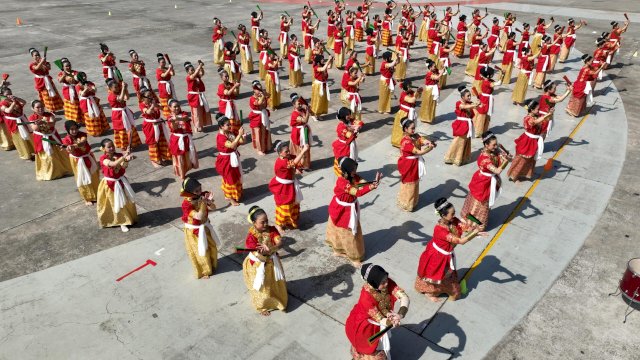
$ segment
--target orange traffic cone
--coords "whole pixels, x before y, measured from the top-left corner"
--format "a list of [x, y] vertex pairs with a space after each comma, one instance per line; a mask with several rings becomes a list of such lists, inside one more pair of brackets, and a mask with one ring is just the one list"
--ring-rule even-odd
[[16, 25], [19, 26], [23, 25], [22, 24], [22, 21], [18, 16], [16, 20]]

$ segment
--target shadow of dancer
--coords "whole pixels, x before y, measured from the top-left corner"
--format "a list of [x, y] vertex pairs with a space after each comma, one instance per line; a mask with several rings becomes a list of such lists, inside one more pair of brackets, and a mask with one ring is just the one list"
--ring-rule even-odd
[[302, 302], [292, 302], [286, 311], [294, 311], [303, 303], [319, 297], [328, 296], [334, 301], [342, 299], [350, 296], [354, 288], [353, 275], [356, 270], [351, 264], [343, 264], [338, 267], [332, 272], [291, 281], [287, 281], [287, 287], [288, 293]]
[[431, 239], [431, 235], [422, 231], [423, 225], [413, 220], [409, 220], [400, 225], [393, 226], [372, 232], [366, 235], [365, 242], [365, 253], [368, 260], [378, 253], [383, 253], [390, 249], [397, 241], [402, 240], [414, 243], [416, 242], [420, 242], [425, 246]]
[[425, 322], [428, 322], [425, 329], [421, 334], [425, 338], [435, 344], [439, 344], [445, 336], [455, 336], [458, 340], [458, 345], [454, 347], [446, 349], [453, 354], [451, 358], [460, 357], [466, 345], [467, 339], [466, 333], [463, 330], [459, 325], [459, 321], [453, 316], [444, 312], [439, 312], [433, 317]]
[[[502, 265], [499, 259], [493, 255], [489, 255], [482, 259], [481, 263], [475, 269], [466, 281], [469, 293], [477, 288], [480, 282], [485, 281], [501, 284], [517, 281], [521, 282], [522, 284], [526, 284], [527, 277], [522, 274], [518, 274], [514, 273]], [[469, 269], [465, 268], [466, 269], [459, 269], [458, 274], [462, 276], [467, 273]], [[495, 276], [500, 273], [506, 275], [506, 277], [502, 276]], [[462, 297], [467, 298], [468, 293]]]

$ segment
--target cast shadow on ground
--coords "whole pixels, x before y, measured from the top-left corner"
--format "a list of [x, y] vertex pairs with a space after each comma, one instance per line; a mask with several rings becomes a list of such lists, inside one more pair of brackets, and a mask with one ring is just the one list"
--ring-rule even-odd
[[287, 310], [289, 312], [294, 311], [304, 303], [313, 299], [325, 296], [330, 296], [331, 300], [335, 301], [349, 297], [354, 289], [353, 275], [357, 270], [350, 264], [344, 264], [339, 266], [334, 270], [328, 273], [291, 281], [287, 281], [287, 288], [289, 293], [302, 302], [292, 302]]
[[[558, 151], [565, 143], [569, 137], [567, 136], [562, 136], [562, 137], [544, 144], [544, 152], [547, 153], [549, 152], [554, 153]], [[571, 138], [569, 142], [567, 142], [566, 146], [580, 146], [589, 144], [589, 141], [584, 139], [577, 141], [575, 139]]]
[[[505, 267], [501, 265], [501, 261], [493, 255], [489, 255], [482, 259], [480, 263], [466, 281], [468, 292], [468, 294], [463, 296], [463, 298], [468, 297], [471, 292], [476, 289], [481, 282], [485, 281], [489, 281], [494, 283], [501, 284], [518, 281], [525, 285], [528, 278], [524, 275], [514, 273]], [[461, 279], [465, 275], [470, 268], [458, 269], [458, 273]], [[496, 274], [505, 274], [502, 276], [496, 276]]]
[[[451, 359], [461, 357], [467, 341], [467, 336], [463, 329], [460, 327], [459, 322], [453, 315], [441, 311], [436, 313], [433, 318], [425, 320], [419, 324], [413, 326], [421, 328], [427, 328], [420, 334], [425, 338], [431, 342], [437, 344], [442, 341], [445, 336], [455, 336], [458, 340], [458, 345], [448, 349], [440, 347], [442, 350], [438, 351], [438, 347], [433, 349], [439, 352], [446, 350], [452, 354]], [[428, 326], [422, 323], [428, 324]]]
[[468, 191], [465, 187], [461, 186], [460, 182], [454, 179], [447, 179], [444, 183], [440, 184], [421, 193], [418, 204], [414, 210], [414, 212], [422, 209], [434, 203], [440, 197], [450, 198], [450, 197], [462, 199], [466, 198]]
[[[504, 224], [508, 220], [516, 206], [520, 203], [524, 197], [522, 196], [511, 203], [502, 205], [498, 207], [491, 209], [488, 223], [486, 226], [485, 231], [490, 231]], [[526, 199], [525, 202], [514, 217], [514, 218], [519, 217], [523, 219], [529, 219], [543, 214], [540, 209], [533, 205], [530, 199]]]
[[430, 234], [423, 232], [423, 225], [413, 220], [409, 220], [400, 225], [393, 226], [382, 229], [366, 234], [364, 238], [365, 248], [365, 253], [368, 261], [377, 254], [384, 253], [396, 244], [400, 240], [404, 240], [413, 243], [421, 242], [424, 246], [432, 239]]
[[139, 182], [137, 181], [130, 184], [134, 192], [138, 193], [142, 191], [148, 194], [153, 197], [162, 197], [163, 193], [167, 189], [169, 185], [176, 182], [176, 178], [160, 178], [162, 179], [146, 181]]
[[391, 345], [391, 357], [394, 359], [413, 360], [424, 359], [425, 353], [429, 348], [434, 352], [451, 356], [453, 354], [446, 349], [424, 338], [415, 338], [420, 336], [409, 329], [413, 327], [419, 327], [422, 329], [429, 320], [426, 320], [419, 324], [407, 324], [399, 328], [392, 330], [390, 339]]
[[134, 227], [154, 228], [160, 226], [168, 225], [172, 222], [176, 220], [181, 218], [182, 214], [182, 210], [180, 206], [175, 207], [165, 208], [151, 210], [147, 212], [141, 213], [138, 216], [138, 222]]

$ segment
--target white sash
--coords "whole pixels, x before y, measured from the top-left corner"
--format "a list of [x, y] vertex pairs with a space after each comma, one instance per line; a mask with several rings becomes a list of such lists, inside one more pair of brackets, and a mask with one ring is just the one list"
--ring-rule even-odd
[[294, 60], [294, 66], [293, 70], [296, 71], [302, 71], [301, 61], [300, 60], [300, 56], [298, 55], [293, 56], [292, 54], [292, 56]]
[[[259, 291], [262, 287], [264, 283], [266, 270], [265, 269], [265, 262], [263, 262], [256, 256], [251, 251], [248, 256], [252, 261], [261, 263], [259, 264], [253, 284], [253, 290]], [[274, 266], [274, 273], [276, 281], [280, 281], [285, 279], [283, 269], [281, 265], [280, 260], [276, 252], [269, 257], [272, 259]]]
[[143, 86], [150, 90], [151, 90], [151, 86], [149, 80], [144, 76], [140, 76], [133, 74], [132, 73], [133, 78], [135, 78], [139, 79], [139, 81], [138, 83], [140, 87], [144, 87]]
[[249, 62], [252, 60], [251, 57], [251, 53], [249, 50], [249, 45], [245, 44], [240, 44], [241, 49], [243, 50], [244, 56], [245, 61]]
[[[17, 123], [18, 131], [22, 139], [26, 141], [30, 139], [30, 133], [26, 125], [22, 125], [18, 124]], [[18, 122], [22, 122], [24, 123], [29, 122], [24, 114], [19, 117], [12, 117], [5, 114], [4, 118], [10, 120]]]
[[491, 173], [484, 172], [480, 170], [479, 171], [480, 174], [487, 177], [491, 177], [490, 188], [489, 207], [492, 207], [495, 203], [496, 198], [500, 195], [502, 189], [496, 192], [498, 177], [499, 179], [499, 175]]
[[425, 90], [431, 90], [432, 93], [431, 93], [433, 100], [437, 102], [439, 99], [439, 88], [437, 84], [433, 85], [425, 85]]
[[388, 87], [388, 88], [392, 93], [395, 89], [395, 81], [391, 78], [387, 78], [382, 75], [381, 74], [380, 79], [381, 81], [385, 81], [387, 83]]
[[132, 111], [127, 107], [122, 108], [112, 108], [112, 112], [115, 111], [120, 111], [122, 115], [123, 126], [124, 126], [126, 131], [130, 131], [133, 128], [135, 128], [134, 119], [134, 115]]
[[207, 220], [206, 222], [200, 225], [196, 225], [184, 223], [184, 227], [188, 229], [195, 230], [197, 229], [199, 231], [198, 236], [198, 256], [205, 256], [208, 248], [208, 243], [206, 233], [206, 229], [208, 228], [213, 239], [217, 247], [221, 246], [218, 238], [214, 234], [213, 228], [211, 223]]
[[402, 104], [401, 103], [400, 108], [404, 109], [402, 110], [408, 113], [407, 118], [412, 121], [416, 119], [415, 107], [412, 107]]
[[528, 76], [528, 86], [531, 86], [533, 82], [534, 75], [533, 71], [521, 69], [520, 72]]
[[279, 75], [277, 69], [276, 71], [268, 70], [268, 72], [270, 75], [275, 84], [275, 88], [276, 92], [280, 93], [280, 86]]
[[128, 199], [131, 203], [135, 203], [134, 194], [135, 194], [127, 178], [124, 175], [119, 178], [115, 179], [116, 178], [103, 177], [103, 180], [108, 181], [114, 181], [114, 199], [113, 208], [114, 214], [118, 214], [121, 209], [125, 206]]
[[451, 270], [454, 271], [456, 270], [455, 261], [455, 255], [454, 251], [448, 252], [436, 245], [434, 241], [432, 239], [431, 243], [435, 250], [442, 254], [447, 256], [451, 256], [449, 264]]
[[169, 141], [170, 135], [170, 133], [169, 129], [165, 121], [164, 121], [160, 118], [156, 119], [152, 120], [148, 119], [144, 119], [144, 123], [145, 122], [153, 124], [155, 141], [158, 142], [160, 137], [160, 131], [162, 131], [164, 137], [168, 145]]
[[362, 109], [361, 104], [361, 99], [359, 93], [355, 92], [349, 92], [347, 93], [351, 100], [350, 103], [350, 108], [353, 113], [360, 112], [361, 112]]
[[299, 203], [304, 199], [301, 190], [300, 182], [295, 176], [293, 180], [285, 179], [275, 176], [276, 181], [284, 185], [294, 184], [295, 196], [295, 203]]
[[164, 84], [166, 93], [170, 95], [175, 94], [173, 82], [170, 80], [160, 80], [159, 83]]
[[544, 59], [543, 68], [542, 66], [541, 72], [546, 72], [548, 66], [549, 60], [549, 55], [540, 55], [545, 58]]
[[307, 137], [304, 136], [304, 131], [307, 127], [309, 136], [310, 136], [310, 130], [306, 124], [304, 125], [299, 125], [295, 127], [300, 131], [300, 146], [303, 146], [307, 144]]
[[105, 68], [108, 70], [107, 75], [108, 75], [107, 77], [111, 79], [115, 79], [115, 72], [116, 66], [107, 66], [103, 65], [103, 69]]
[[468, 126], [467, 138], [472, 138], [473, 136], [474, 127], [473, 126], [472, 119], [467, 117], [457, 117], [456, 120], [465, 121], [467, 122]]
[[178, 144], [178, 148], [182, 151], [186, 150], [185, 149], [184, 140], [185, 136], [189, 141], [189, 152], [190, 160], [192, 164], [195, 164], [197, 157], [195, 146], [193, 142], [192, 135], [190, 134], [172, 133], [176, 136], [179, 137]]
[[482, 95], [489, 98], [488, 107], [488, 115], [491, 116], [493, 112], [493, 107], [494, 103], [493, 98], [493, 94], [482, 93]]
[[209, 112], [210, 110], [209, 104], [205, 96], [205, 93], [203, 92], [192, 91], [188, 91], [188, 94], [197, 94], [199, 97], [199, 105], [204, 107], [205, 112]]
[[229, 119], [239, 119], [236, 115], [234, 107], [235, 103], [234, 103], [233, 99], [220, 99], [220, 101], [222, 101], [226, 103], [224, 116], [228, 118]]
[[34, 75], [35, 78], [44, 79], [45, 87], [47, 90], [50, 97], [54, 97], [56, 95], [55, 90], [51, 81], [50, 77], [47, 75]]
[[413, 155], [411, 156], [406, 156], [405, 159], [418, 160], [418, 174], [420, 180], [425, 174], [426, 176], [426, 170], [425, 161], [423, 157], [424, 156]]
[[237, 71], [237, 65], [235, 61], [233, 60], [225, 60], [225, 63], [229, 65], [230, 69], [232, 74], [235, 74]]
[[70, 84], [63, 83], [63, 88], [68, 88], [69, 99], [68, 100], [73, 102], [77, 97], [77, 96], [74, 85]]
[[[71, 154], [68, 155], [77, 161], [77, 176], [76, 183], [78, 188], [82, 186], [91, 185], [91, 174], [97, 170], [97, 165], [94, 158], [90, 154], [86, 154], [78, 157]], [[84, 158], [86, 158], [88, 157], [91, 163], [91, 167], [88, 169], [85, 163]]]
[[326, 82], [321, 81], [316, 79], [314, 79], [314, 83], [319, 84], [320, 84], [320, 95], [321, 97], [324, 96], [325, 92], [325, 87], [326, 89], [326, 94], [328, 103], [330, 100], [330, 91]]
[[[383, 336], [378, 339], [379, 341], [378, 345], [376, 349], [376, 350], [380, 350], [384, 351], [387, 359], [391, 360], [390, 345], [390, 338], [391, 334], [388, 330]], [[374, 325], [376, 325], [380, 327], [380, 331], [384, 330], [387, 327], [371, 319], [367, 319], [368, 322]]]
[[[545, 132], [545, 137], [548, 137], [550, 133], [553, 126], [553, 121], [551, 118], [548, 123], [546, 133]], [[547, 115], [548, 113], [549, 112], [539, 111], [539, 114], [543, 115]]]
[[593, 103], [593, 91], [592, 86], [590, 81], [586, 81], [585, 89], [582, 91], [588, 96], [587, 101], [587, 102], [589, 105]]
[[95, 96], [90, 96], [84, 97], [80, 96], [78, 100], [86, 100], [87, 102], [88, 114], [90, 118], [94, 119], [99, 117], [100, 111], [100, 110], [95, 100]]
[[266, 50], [262, 50], [259, 55], [260, 62], [264, 65], [266, 64], [267, 60], [267, 52]]
[[350, 216], [348, 226], [352, 231], [354, 236], [357, 232], [357, 228], [359, 221], [359, 213], [358, 198], [353, 202], [344, 202], [340, 200], [334, 196], [336, 203], [344, 207], [350, 207]]
[[[358, 149], [356, 141], [356, 139], [353, 139], [349, 144], [349, 148], [350, 152], [349, 157], [350, 158], [355, 161], [357, 161], [358, 157]], [[345, 140], [337, 139], [340, 143], [346, 144], [347, 143]]]
[[533, 139], [537, 139], [537, 146], [538, 144], [537, 152], [537, 156], [536, 160], [540, 159], [544, 151], [544, 142], [542, 136], [538, 135], [535, 135], [525, 131], [525, 135]]
[[33, 131], [33, 133], [38, 135], [42, 137], [43, 140], [45, 139], [50, 141], [47, 141], [41, 141], [44, 152], [49, 156], [52, 156], [53, 152], [53, 148], [51, 143], [48, 142], [51, 141], [56, 141], [60, 144], [61, 144], [61, 140], [57, 137], [56, 137], [54, 133], [45, 133], [47, 134], [37, 131]]
[[261, 109], [263, 110], [252, 110], [252, 113], [261, 115], [261, 122], [267, 131], [270, 131], [270, 119], [268, 113], [266, 109]]
[[408, 59], [408, 53], [407, 48], [400, 47], [401, 53], [402, 51], [402, 56], [403, 62], [405, 62], [406, 63]]

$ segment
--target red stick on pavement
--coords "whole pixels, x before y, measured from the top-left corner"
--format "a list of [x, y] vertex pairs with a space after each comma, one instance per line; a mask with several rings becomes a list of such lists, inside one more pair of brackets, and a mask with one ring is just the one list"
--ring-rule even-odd
[[158, 264], [152, 260], [148, 259], [147, 260], [144, 265], [142, 265], [129, 272], [116, 280], [116, 282], [118, 282], [135, 272], [140, 270], [148, 265], [156, 266]]

